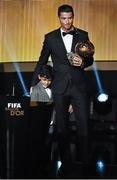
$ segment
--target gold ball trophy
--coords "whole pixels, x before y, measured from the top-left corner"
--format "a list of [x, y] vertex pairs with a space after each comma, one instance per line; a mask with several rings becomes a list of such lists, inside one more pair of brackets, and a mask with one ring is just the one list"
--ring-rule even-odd
[[94, 55], [95, 49], [93, 43], [89, 41], [82, 41], [84, 42], [80, 42], [76, 44], [75, 49], [75, 53], [72, 52], [68, 53], [67, 52], [68, 59], [71, 65], [73, 65], [73, 59], [75, 56], [79, 56], [83, 58], [83, 61], [88, 58], [92, 57]]

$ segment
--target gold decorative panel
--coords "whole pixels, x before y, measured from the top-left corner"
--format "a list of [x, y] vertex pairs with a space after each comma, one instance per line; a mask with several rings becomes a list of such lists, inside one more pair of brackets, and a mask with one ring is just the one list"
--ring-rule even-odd
[[117, 0], [0, 0], [0, 62], [13, 62], [11, 61], [20, 62], [38, 61], [42, 45], [44, 38], [44, 34], [50, 31], [59, 27], [59, 21], [57, 15], [57, 11], [58, 7], [62, 4], [67, 3], [73, 6], [75, 13], [74, 25], [85, 30], [89, 32], [89, 36], [91, 40], [95, 46], [96, 51], [95, 55], [95, 59], [98, 61], [102, 60], [109, 61], [117, 61]]

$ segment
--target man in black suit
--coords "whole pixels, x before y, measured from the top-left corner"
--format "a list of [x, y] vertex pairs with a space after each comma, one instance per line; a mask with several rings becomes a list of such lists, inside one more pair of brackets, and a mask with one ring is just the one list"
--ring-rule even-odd
[[58, 16], [60, 23], [61, 27], [45, 35], [43, 46], [40, 57], [35, 69], [33, 76], [32, 83], [32, 87], [38, 82], [37, 75], [39, 73], [42, 66], [47, 63], [50, 54], [52, 59], [53, 65], [53, 70], [54, 76], [52, 84], [52, 88], [53, 98], [55, 103], [56, 119], [57, 132], [60, 151], [62, 163], [65, 163], [70, 160], [70, 157], [66, 156], [68, 150], [69, 144], [69, 135], [67, 130], [68, 112], [69, 105], [72, 104], [78, 126], [77, 132], [79, 140], [81, 139], [81, 143], [87, 137], [88, 133], [87, 127], [87, 123], [89, 115], [89, 107], [88, 94], [86, 82], [86, 73], [83, 69], [93, 64], [93, 56], [84, 58], [76, 55], [72, 58], [73, 64], [71, 65], [69, 61], [67, 54], [71, 52], [75, 53], [75, 45], [79, 42], [85, 41], [89, 40], [88, 32], [77, 28], [73, 26], [74, 13], [73, 9], [70, 5], [64, 4], [58, 8]]

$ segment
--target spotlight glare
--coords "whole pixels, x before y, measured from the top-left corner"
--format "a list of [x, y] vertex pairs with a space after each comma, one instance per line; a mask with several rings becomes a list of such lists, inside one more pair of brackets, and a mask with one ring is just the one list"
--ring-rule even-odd
[[60, 168], [62, 163], [61, 163], [60, 159], [58, 162], [57, 160], [57, 169], [59, 169]]
[[104, 93], [101, 93], [97, 98], [99, 102], [106, 102], [108, 99], [108, 95]]
[[25, 92], [23, 95], [23, 96], [30, 97], [30, 93], [29, 92]]
[[99, 169], [103, 169], [104, 165], [103, 160], [102, 162], [101, 160], [97, 162], [97, 166]]
[[97, 172], [102, 176], [104, 175], [105, 168], [105, 164], [104, 164], [103, 160], [98, 160], [96, 164], [97, 168]]

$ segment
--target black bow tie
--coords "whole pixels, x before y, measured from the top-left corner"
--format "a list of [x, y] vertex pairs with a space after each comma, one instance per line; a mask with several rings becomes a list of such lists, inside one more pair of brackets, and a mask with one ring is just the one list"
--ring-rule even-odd
[[63, 36], [66, 36], [68, 34], [74, 35], [75, 34], [75, 30], [72, 30], [68, 32], [62, 32]]
[[45, 89], [50, 89], [50, 86], [46, 87], [42, 87]]

